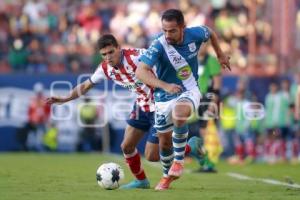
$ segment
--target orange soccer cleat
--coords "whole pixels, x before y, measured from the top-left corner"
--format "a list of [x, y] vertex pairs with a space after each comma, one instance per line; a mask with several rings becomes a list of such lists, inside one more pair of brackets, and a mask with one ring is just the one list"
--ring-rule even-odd
[[178, 178], [182, 175], [183, 171], [183, 163], [178, 162], [174, 161], [168, 173], [169, 176]]
[[155, 190], [160, 191], [166, 190], [169, 189], [171, 182], [177, 179], [177, 178], [172, 177], [168, 176], [169, 177], [162, 177], [157, 185], [156, 184]]

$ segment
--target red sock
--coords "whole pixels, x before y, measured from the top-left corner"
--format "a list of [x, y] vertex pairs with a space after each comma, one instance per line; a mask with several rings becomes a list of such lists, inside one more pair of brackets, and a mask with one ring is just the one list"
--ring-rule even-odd
[[243, 160], [244, 158], [244, 149], [242, 145], [243, 144], [240, 144], [235, 147], [235, 152], [237, 156], [238, 156], [240, 160]]
[[185, 150], [185, 156], [189, 155], [190, 151], [191, 153], [191, 148], [188, 143], [187, 145], [186, 143]]
[[126, 158], [126, 163], [127, 163], [132, 173], [138, 180], [142, 180], [146, 179], [146, 176], [144, 171], [141, 165], [141, 160], [140, 155], [136, 149], [133, 154], [124, 154], [125, 160]]
[[271, 156], [273, 156], [277, 159], [279, 159], [281, 156], [281, 144], [279, 140], [275, 140], [273, 144], [271, 152]]
[[297, 140], [293, 140], [292, 143], [292, 147], [293, 157], [296, 158], [297, 158], [299, 150], [299, 142]]
[[251, 141], [248, 141], [246, 142], [246, 146], [247, 156], [249, 156], [253, 158], [257, 157], [256, 156], [256, 153], [255, 146], [253, 142], [254, 141], [249, 140]]
[[271, 155], [271, 150], [273, 145], [273, 141], [271, 139], [267, 138], [264, 143], [264, 153], [266, 157], [272, 156]]
[[286, 141], [282, 139], [280, 141], [280, 155], [282, 159], [286, 160], [287, 159], [286, 156]]

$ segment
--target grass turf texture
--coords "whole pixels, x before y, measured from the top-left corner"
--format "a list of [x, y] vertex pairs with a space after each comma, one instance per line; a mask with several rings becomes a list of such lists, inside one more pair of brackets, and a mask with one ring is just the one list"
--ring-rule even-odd
[[[125, 164], [121, 156], [97, 154], [52, 154], [2, 153], [0, 156], [0, 200], [7, 200], [76, 200], [115, 199], [120, 200], [125, 199], [152, 200], [158, 198], [162, 200], [189, 200], [193, 199], [210, 200], [232, 200], [251, 199], [266, 200], [299, 199], [300, 193], [300, 189], [291, 188], [284, 186], [271, 185], [257, 181], [244, 181], [232, 178], [227, 175], [228, 172], [238, 173], [256, 178], [269, 178], [281, 181], [290, 180], [300, 184], [300, 165], [276, 164], [278, 165], [256, 164], [241, 166], [231, 166], [221, 162], [218, 166], [219, 173], [215, 174], [191, 173], [186, 173], [178, 180], [172, 184], [172, 189], [162, 192], [158, 192], [153, 189], [161, 177], [161, 171], [158, 164], [154, 165], [146, 161], [143, 162], [148, 176], [150, 180], [152, 189], [146, 190], [104, 190], [97, 185], [95, 175], [97, 167], [102, 163], [107, 162], [115, 162], [121, 165], [125, 171], [125, 179], [124, 183], [133, 179]], [[186, 171], [195, 170], [199, 166], [195, 163], [186, 164]]]

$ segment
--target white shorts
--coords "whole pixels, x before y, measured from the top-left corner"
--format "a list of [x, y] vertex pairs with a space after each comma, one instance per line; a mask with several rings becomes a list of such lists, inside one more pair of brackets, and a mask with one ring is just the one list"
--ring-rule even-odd
[[163, 133], [171, 131], [173, 129], [172, 114], [172, 110], [177, 102], [185, 99], [190, 101], [193, 105], [193, 111], [197, 110], [199, 106], [200, 102], [201, 94], [198, 88], [197, 88], [190, 90], [183, 93], [179, 96], [169, 101], [165, 102], [155, 102], [155, 124], [154, 126], [159, 133]]

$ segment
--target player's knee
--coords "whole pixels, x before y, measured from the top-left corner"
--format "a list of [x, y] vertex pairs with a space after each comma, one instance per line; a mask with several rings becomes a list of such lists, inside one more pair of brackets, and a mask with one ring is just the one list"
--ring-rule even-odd
[[176, 106], [175, 106], [173, 111], [172, 112], [172, 116], [174, 125], [178, 127], [180, 127], [184, 125], [190, 116], [192, 112], [192, 104], [189, 102], [177, 102]]
[[121, 147], [123, 153], [126, 154], [130, 154], [134, 152], [135, 148], [134, 146], [129, 144], [130, 143], [122, 142]]
[[175, 110], [172, 115], [174, 125], [177, 127], [180, 127], [184, 125], [190, 116], [190, 112], [186, 111], [187, 112], [179, 112]]
[[188, 119], [174, 119], [173, 122], [176, 127], [181, 127], [185, 125], [187, 120]]

